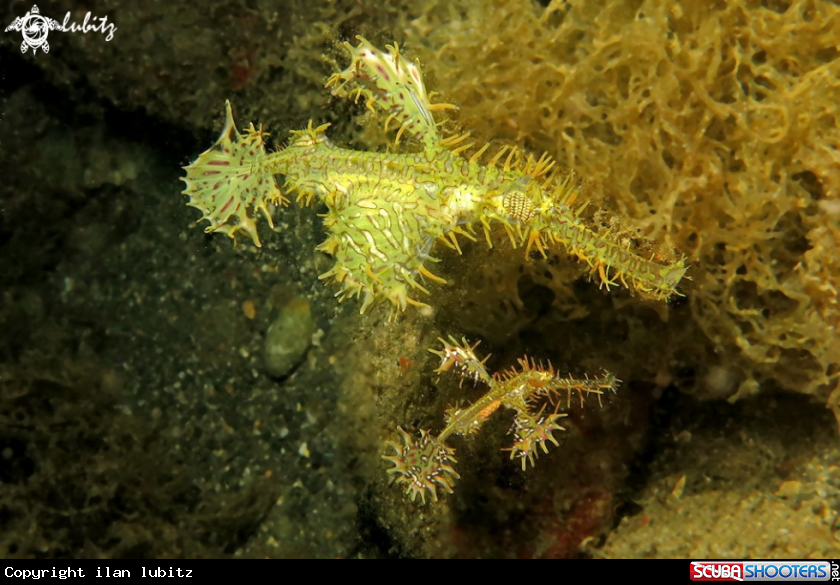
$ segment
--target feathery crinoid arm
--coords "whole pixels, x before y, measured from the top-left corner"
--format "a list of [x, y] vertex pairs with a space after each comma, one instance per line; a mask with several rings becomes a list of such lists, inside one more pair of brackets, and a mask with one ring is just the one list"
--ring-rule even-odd
[[[445, 429], [437, 437], [426, 430], [420, 430], [417, 438], [398, 428], [402, 443], [389, 443], [396, 453], [382, 457], [394, 466], [387, 470], [397, 483], [405, 487], [405, 492], [413, 502], [419, 494], [424, 504], [427, 491], [436, 502], [438, 487], [451, 494], [454, 481], [460, 477], [451, 465], [457, 462], [454, 449], [445, 444], [451, 435], [469, 436], [478, 432], [483, 424], [502, 406], [515, 412], [513, 425], [509, 432], [514, 437], [510, 459], [519, 459], [524, 471], [529, 462], [534, 465], [540, 451], [548, 453], [547, 443], [559, 444], [552, 433], [565, 429], [556, 422], [567, 415], [559, 409], [571, 407], [571, 394], [577, 394], [582, 404], [587, 396], [596, 395], [600, 403], [604, 392], [614, 392], [620, 382], [613, 374], [606, 372], [597, 377], [579, 379], [558, 375], [550, 364], [546, 367], [526, 357], [519, 360], [519, 367], [491, 376], [487, 371], [484, 364], [488, 356], [481, 361], [474, 352], [478, 344], [471, 345], [463, 338], [460, 343], [450, 336], [448, 341], [441, 339], [442, 350], [429, 349], [442, 360], [437, 373], [453, 371], [463, 378], [487, 385], [488, 391], [471, 406], [447, 408]], [[553, 405], [553, 412], [546, 412], [549, 405]]]
[[188, 204], [200, 210], [203, 214], [199, 221], [206, 220], [211, 223], [204, 231], [209, 232], [222, 231], [233, 239], [237, 231], [241, 230], [247, 233], [257, 247], [261, 246], [255, 221], [257, 211], [261, 212], [272, 228], [273, 223], [268, 207], [269, 203], [284, 205], [289, 203], [283, 196], [267, 163], [269, 158], [264, 148], [264, 138], [269, 135], [251, 124], [241, 134], [237, 129], [233, 119], [230, 101], [225, 101], [226, 121], [220, 137], [212, 147], [203, 153], [191, 164], [185, 167], [187, 174], [182, 180], [187, 184], [183, 193], [191, 198]]
[[345, 70], [331, 75], [326, 84], [327, 89], [333, 85], [332, 94], [357, 99], [364, 95], [369, 110], [376, 113], [375, 104], [386, 113], [385, 130], [394, 121], [399, 127], [396, 137], [397, 144], [405, 131], [418, 138], [428, 147], [436, 146], [440, 139], [431, 110], [455, 107], [448, 104], [431, 104], [418, 66], [404, 58], [400, 53], [398, 44], [386, 45], [387, 52], [380, 51], [361, 36], [357, 36], [359, 44], [354, 46], [347, 42], [343, 43], [351, 58], [351, 63]]

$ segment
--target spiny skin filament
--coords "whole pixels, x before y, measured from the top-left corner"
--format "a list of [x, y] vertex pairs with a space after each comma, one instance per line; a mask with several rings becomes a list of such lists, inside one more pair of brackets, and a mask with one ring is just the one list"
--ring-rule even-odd
[[[569, 409], [572, 393], [577, 394], [582, 404], [587, 396], [596, 395], [599, 401], [605, 392], [615, 392], [620, 382], [612, 373], [605, 372], [599, 377], [578, 379], [558, 375], [549, 362], [546, 368], [526, 356], [519, 360], [519, 366], [491, 376], [483, 365], [486, 360], [479, 360], [474, 351], [478, 344], [470, 345], [463, 338], [460, 343], [450, 336], [449, 341], [441, 339], [442, 350], [429, 349], [442, 360], [436, 372], [454, 371], [463, 378], [483, 383], [489, 390], [476, 402], [466, 407], [450, 407], [446, 413], [446, 427], [436, 437], [427, 430], [420, 430], [416, 439], [397, 426], [401, 441], [388, 443], [395, 453], [382, 458], [394, 465], [386, 471], [397, 483], [405, 488], [405, 493], [413, 503], [418, 496], [425, 505], [427, 492], [433, 501], [438, 501], [437, 488], [452, 494], [455, 480], [460, 477], [452, 466], [456, 462], [454, 449], [445, 443], [451, 435], [475, 435], [494, 412], [503, 407], [514, 410], [514, 422], [509, 432], [514, 438], [510, 451], [510, 459], [519, 459], [523, 472], [529, 463], [534, 466], [539, 452], [548, 453], [547, 443], [559, 444], [552, 433], [566, 429], [558, 424], [558, 420], [568, 415], [559, 411], [564, 406]], [[546, 412], [549, 404], [553, 404], [554, 412]]]
[[[464, 153], [475, 146], [467, 134], [442, 138], [432, 112], [455, 106], [431, 103], [418, 66], [403, 58], [396, 43], [382, 52], [359, 36], [359, 45], [344, 44], [351, 58], [350, 66], [326, 80], [333, 94], [355, 100], [364, 99], [369, 110], [385, 115], [385, 127], [396, 126], [395, 147], [406, 134], [421, 146], [416, 152], [366, 152], [335, 147], [326, 136], [327, 124], [292, 132], [287, 146], [269, 155], [264, 146], [267, 134], [251, 125], [240, 134], [234, 123], [230, 102], [226, 102], [225, 126], [216, 144], [187, 166], [184, 192], [209, 223], [206, 232], [220, 231], [234, 238], [237, 231], [246, 232], [257, 247], [261, 245], [255, 221], [259, 211], [273, 228], [270, 205], [288, 205], [286, 196], [296, 192], [298, 204], [309, 206], [321, 202], [328, 208], [324, 221], [329, 237], [316, 248], [336, 258], [334, 267], [319, 278], [333, 280], [342, 286], [337, 298], [362, 297], [361, 313], [377, 299], [386, 298], [401, 311], [410, 305], [426, 306], [415, 294], [429, 294], [426, 282], [447, 283], [428, 269], [433, 244], [439, 241], [461, 253], [457, 235], [475, 240], [479, 228], [491, 248], [493, 228], [501, 226], [514, 246], [537, 250], [545, 257], [547, 248], [560, 243], [569, 253], [586, 262], [603, 287], [625, 285], [650, 298], [663, 299], [673, 294], [686, 271], [685, 258], [664, 264], [640, 256], [609, 234], [592, 231], [572, 206], [580, 194], [580, 182], [572, 172], [560, 170], [546, 154], [538, 158], [506, 145], [485, 162], [486, 144], [467, 158]], [[273, 175], [285, 176], [282, 192]]]

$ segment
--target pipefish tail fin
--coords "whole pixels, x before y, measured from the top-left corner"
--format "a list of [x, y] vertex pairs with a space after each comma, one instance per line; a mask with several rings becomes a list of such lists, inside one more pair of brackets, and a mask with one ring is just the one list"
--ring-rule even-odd
[[285, 206], [288, 202], [283, 196], [267, 163], [268, 156], [263, 143], [268, 134], [251, 124], [241, 134], [237, 129], [233, 120], [231, 104], [225, 101], [226, 115], [224, 128], [216, 143], [185, 168], [187, 175], [182, 179], [187, 185], [182, 193], [190, 197], [188, 204], [200, 210], [203, 214], [199, 221], [206, 220], [211, 224], [205, 228], [206, 232], [222, 232], [234, 239], [236, 232], [241, 230], [248, 234], [256, 246], [261, 247], [255, 220], [259, 210], [272, 228], [273, 223], [268, 206], [269, 202]]

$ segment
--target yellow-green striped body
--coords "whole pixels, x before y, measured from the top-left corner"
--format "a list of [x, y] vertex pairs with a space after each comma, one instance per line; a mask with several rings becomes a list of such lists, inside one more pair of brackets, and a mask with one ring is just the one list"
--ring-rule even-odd
[[[418, 68], [402, 58], [396, 46], [383, 53], [361, 38], [359, 46], [347, 46], [353, 60], [348, 68], [327, 80], [334, 94], [364, 99], [371, 110], [376, 106], [388, 114], [385, 124], [398, 123], [397, 142], [404, 132], [414, 137], [416, 152], [362, 152], [335, 147], [324, 134], [328, 125], [293, 132], [289, 145], [275, 153], [266, 154], [262, 129], [249, 128], [239, 134], [227, 102], [225, 127], [217, 143], [187, 168], [185, 192], [210, 224], [206, 231], [223, 231], [231, 237], [238, 231], [245, 231], [259, 247], [256, 219], [258, 210], [271, 224], [270, 204], [287, 204], [283, 193], [297, 192], [297, 201], [308, 206], [319, 200], [327, 207], [324, 224], [330, 233], [319, 249], [335, 257], [335, 266], [320, 278], [333, 278], [344, 286], [336, 297], [363, 296], [362, 313], [376, 298], [387, 298], [401, 310], [409, 304], [425, 305], [410, 296], [414, 288], [428, 295], [425, 279], [445, 283], [426, 268], [434, 241], [441, 241], [460, 252], [456, 234], [471, 238], [480, 225], [489, 246], [495, 225], [503, 227], [514, 246], [534, 247], [545, 255], [545, 248], [558, 242], [587, 263], [607, 288], [620, 282], [656, 299], [672, 295], [685, 271], [684, 260], [662, 265], [641, 257], [616, 240], [589, 229], [570, 207], [578, 195], [578, 184], [572, 173], [558, 171], [548, 157], [523, 156], [516, 148], [502, 147], [486, 164], [483, 159], [487, 145], [466, 159], [461, 153], [473, 147], [465, 135], [441, 139], [430, 110], [451, 106], [430, 104]], [[273, 175], [284, 175], [284, 190], [279, 189]]]
[[314, 139], [308, 136], [298, 144], [294, 142], [286, 149], [274, 155], [269, 164], [274, 173], [286, 175], [285, 188], [297, 190], [299, 200], [308, 203], [318, 197], [328, 208], [323, 222], [330, 234], [319, 249], [333, 256], [337, 264], [321, 278], [331, 277], [344, 285], [339, 297], [364, 295], [362, 313], [376, 297], [385, 297], [401, 308], [414, 300], [408, 295], [411, 288], [423, 289], [421, 275], [433, 242], [449, 230], [453, 219], [441, 206], [434, 170], [423, 154], [391, 154], [353, 151], [334, 147], [322, 135]]

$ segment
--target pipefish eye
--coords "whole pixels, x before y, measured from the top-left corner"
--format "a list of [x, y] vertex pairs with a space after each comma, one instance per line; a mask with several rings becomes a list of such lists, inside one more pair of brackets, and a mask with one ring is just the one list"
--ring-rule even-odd
[[664, 267], [659, 271], [659, 275], [665, 287], [673, 289], [682, 279], [687, 269], [682, 260], [673, 265]]

